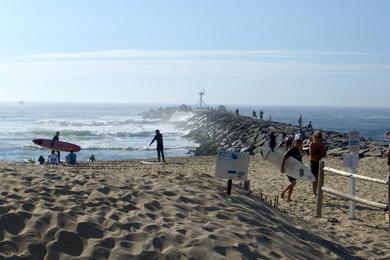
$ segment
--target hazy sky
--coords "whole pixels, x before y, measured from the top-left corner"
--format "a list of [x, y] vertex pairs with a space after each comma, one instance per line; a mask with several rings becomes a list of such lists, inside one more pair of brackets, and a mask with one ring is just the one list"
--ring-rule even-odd
[[213, 0], [97, 1], [65, 0], [61, 1], [41, 0], [31, 1], [3, 0], [0, 5], [0, 100], [65, 101], [152, 103], [196, 103], [198, 91], [206, 89], [206, 103], [218, 104], [303, 105], [390, 106], [390, 1], [370, 0], [277, 1]]

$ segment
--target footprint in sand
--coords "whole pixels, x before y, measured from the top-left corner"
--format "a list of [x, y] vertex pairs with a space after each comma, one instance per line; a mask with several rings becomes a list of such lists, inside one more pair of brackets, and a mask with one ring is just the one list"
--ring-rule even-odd
[[2, 215], [0, 218], [0, 229], [4, 230], [13, 235], [17, 235], [22, 232], [22, 231], [25, 227], [25, 220], [21, 215], [13, 213], [9, 213]]
[[104, 233], [101, 227], [98, 225], [94, 223], [88, 222], [82, 222], [77, 225], [77, 232], [81, 237], [89, 239], [92, 238], [103, 238], [104, 234]]
[[59, 251], [68, 255], [75, 256], [80, 256], [83, 251], [84, 247], [83, 241], [80, 238], [77, 234], [72, 232], [66, 231], [60, 231], [58, 234], [58, 238], [55, 243], [55, 248]]
[[16, 245], [12, 242], [10, 241], [4, 241], [0, 242], [0, 252], [5, 255], [7, 256], [11, 256], [16, 254], [18, 253], [18, 249]]

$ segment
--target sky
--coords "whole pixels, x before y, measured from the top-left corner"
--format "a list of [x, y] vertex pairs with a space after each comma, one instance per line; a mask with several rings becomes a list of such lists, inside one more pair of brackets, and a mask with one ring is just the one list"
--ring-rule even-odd
[[321, 1], [303, 0], [268, 1], [258, 0], [197, 0], [177, 1], [139, 0], [93, 1], [65, 0], [61, 1], [41, 0], [0, 0], [0, 101], [27, 101], [154, 103], [176, 103], [196, 104], [200, 90], [206, 90], [205, 102], [211, 104], [301, 105], [306, 106], [359, 106], [390, 107], [390, 0], [326, 0]]

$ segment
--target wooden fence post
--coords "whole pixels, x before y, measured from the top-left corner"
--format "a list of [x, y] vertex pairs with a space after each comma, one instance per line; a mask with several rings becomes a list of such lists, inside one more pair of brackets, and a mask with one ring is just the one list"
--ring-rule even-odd
[[[355, 210], [356, 206], [356, 202], [351, 200], [350, 202], [349, 200], [349, 218], [351, 219], [355, 219], [356, 217]], [[349, 180], [349, 191], [350, 195], [355, 196], [356, 194], [356, 190], [355, 188], [356, 184], [355, 179], [352, 175]], [[354, 174], [356, 173], [354, 172], [353, 172]]]
[[318, 217], [320, 218], [322, 214], [323, 195], [322, 187], [324, 186], [324, 170], [325, 164], [322, 160], [320, 163], [319, 170], [317, 191], [316, 210], [316, 217]]
[[230, 179], [228, 180], [227, 193], [229, 195], [231, 195], [232, 185], [232, 180]]
[[387, 185], [388, 189], [388, 210], [389, 218], [388, 223], [389, 221], [388, 225], [389, 223], [389, 232], [390, 230], [390, 176], [389, 176]]

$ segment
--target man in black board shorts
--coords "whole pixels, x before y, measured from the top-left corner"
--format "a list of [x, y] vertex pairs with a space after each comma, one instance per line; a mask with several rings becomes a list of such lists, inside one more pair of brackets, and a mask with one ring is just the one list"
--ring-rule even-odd
[[157, 146], [158, 162], [160, 162], [161, 157], [161, 155], [164, 163], [165, 163], [164, 151], [162, 150], [164, 149], [163, 142], [163, 137], [159, 130], [156, 130], [155, 132], [156, 134], [154, 138], [151, 142], [150, 145], [152, 145], [154, 141], [157, 141]]
[[[54, 143], [57, 141], [59, 141], [60, 132], [58, 130], [52, 140], [51, 145], [51, 150], [55, 149], [54, 148]], [[60, 162], [60, 151], [57, 150], [58, 162], [59, 164]]]
[[[282, 160], [281, 165], [281, 173], [285, 173], [285, 161], [291, 156], [301, 162], [302, 162], [302, 153], [303, 144], [302, 140], [299, 139], [294, 141], [293, 146], [291, 149], [286, 152]], [[287, 192], [288, 192], [287, 198], [287, 202], [293, 201], [291, 200], [291, 196], [294, 188], [296, 184], [296, 179], [292, 177], [288, 176], [287, 176], [290, 183], [282, 192], [281, 194], [281, 198], [284, 199], [286, 191]]]

